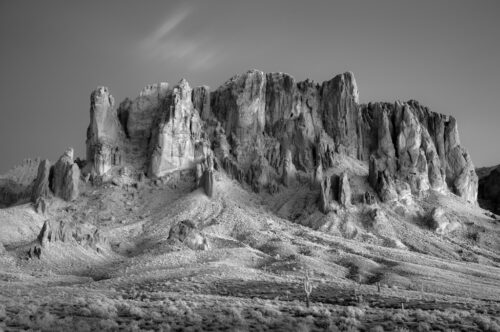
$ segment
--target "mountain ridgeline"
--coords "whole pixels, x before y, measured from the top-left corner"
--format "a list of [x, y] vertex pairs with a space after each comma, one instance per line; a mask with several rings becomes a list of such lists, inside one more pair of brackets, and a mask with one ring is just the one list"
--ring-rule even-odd
[[[99, 87], [91, 94], [90, 123], [87, 134], [87, 158], [83, 173], [95, 177], [103, 177], [116, 166], [127, 166], [152, 178], [160, 177], [175, 171], [193, 169], [202, 176], [210, 164], [258, 192], [265, 190], [272, 191], [297, 179], [308, 179], [323, 192], [333, 190], [325, 187], [329, 176], [326, 170], [343, 156], [356, 159], [368, 165], [368, 181], [381, 201], [390, 201], [407, 194], [419, 195], [430, 189], [454, 193], [473, 204], [477, 203], [478, 180], [469, 154], [460, 144], [457, 123], [453, 117], [432, 112], [415, 101], [388, 103], [379, 102], [360, 104], [357, 84], [352, 73], [347, 72], [321, 84], [309, 80], [298, 82], [286, 73], [266, 73], [256, 70], [251, 70], [243, 74], [235, 76], [212, 92], [207, 86], [191, 88], [185, 79], [174, 86], [164, 83], [147, 86], [135, 100], [126, 99], [117, 106], [107, 87]], [[356, 195], [364, 196], [368, 193], [353, 193], [353, 201]], [[326, 200], [336, 196], [327, 194]]]

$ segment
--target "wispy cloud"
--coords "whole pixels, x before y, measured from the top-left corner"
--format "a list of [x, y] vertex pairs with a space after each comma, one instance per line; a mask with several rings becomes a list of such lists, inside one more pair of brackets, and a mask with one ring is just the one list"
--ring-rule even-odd
[[183, 31], [182, 26], [190, 24], [188, 20], [193, 11], [192, 8], [183, 8], [169, 15], [161, 25], [157, 29], [153, 31], [141, 41], [141, 50], [151, 57], [164, 61], [169, 62], [183, 63], [189, 70], [203, 70], [212, 68], [215, 64], [217, 60], [217, 53], [212, 44], [213, 40], [210, 36], [199, 33], [194, 36], [188, 36]]

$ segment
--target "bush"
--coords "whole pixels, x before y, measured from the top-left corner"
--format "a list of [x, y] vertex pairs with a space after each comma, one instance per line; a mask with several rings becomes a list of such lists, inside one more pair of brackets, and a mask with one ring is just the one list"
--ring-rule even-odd
[[359, 319], [363, 317], [365, 313], [363, 309], [359, 307], [348, 306], [345, 310], [344, 314], [345, 314], [346, 317], [356, 318]]
[[474, 320], [475, 324], [483, 331], [500, 332], [500, 327], [496, 322], [491, 320], [489, 317], [481, 315], [475, 315]]
[[88, 305], [88, 309], [90, 310], [92, 316], [103, 318], [113, 318], [117, 316], [117, 310], [115, 305], [113, 301], [108, 300], [104, 299], [100, 299], [102, 300], [97, 300], [93, 302]]
[[422, 321], [418, 323], [417, 330], [419, 332], [426, 332], [431, 331], [431, 327], [429, 323]]
[[40, 329], [43, 331], [48, 331], [52, 330], [56, 320], [56, 317], [46, 310], [45, 312], [40, 312], [36, 315], [34, 320], [35, 324], [35, 327]]
[[99, 321], [99, 329], [103, 331], [114, 330], [118, 329], [119, 325], [118, 324], [115, 320], [109, 319], [103, 319]]
[[144, 318], [145, 314], [142, 308], [137, 306], [133, 304], [124, 303], [120, 303], [117, 307], [119, 314], [125, 316], [140, 318]]
[[370, 332], [383, 332], [385, 331], [383, 327], [380, 325], [375, 325], [377, 326], [373, 326], [370, 330]]

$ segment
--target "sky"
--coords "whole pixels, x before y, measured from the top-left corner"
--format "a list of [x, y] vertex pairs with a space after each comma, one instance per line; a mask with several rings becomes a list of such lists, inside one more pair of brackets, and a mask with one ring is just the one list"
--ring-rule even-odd
[[91, 91], [101, 84], [108, 87], [118, 103], [126, 97], [135, 98], [146, 84], [158, 82], [176, 83], [185, 77], [192, 86], [206, 84], [214, 89], [234, 75], [254, 68], [269, 72], [287, 72], [299, 80], [310, 78], [320, 83], [348, 70], [355, 73], [361, 102], [415, 99], [437, 112], [452, 115], [457, 118], [462, 145], [468, 149], [476, 166], [500, 165], [500, 105], [497, 100], [500, 93], [500, 1], [423, 0], [348, 0], [344, 1], [288, 0], [133, 1], [125, 0], [108, 1], [0, 0], [0, 174], [27, 158], [40, 157], [55, 161], [67, 147], [74, 147], [76, 156], [85, 157], [85, 143]]

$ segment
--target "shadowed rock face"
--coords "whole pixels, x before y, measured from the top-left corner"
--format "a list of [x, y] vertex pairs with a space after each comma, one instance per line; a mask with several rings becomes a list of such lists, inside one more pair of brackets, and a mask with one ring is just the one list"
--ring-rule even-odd
[[495, 213], [500, 215], [500, 166], [496, 166], [491, 168], [487, 170], [478, 170], [478, 173], [481, 172], [479, 183], [478, 194], [480, 201], [480, 205], [484, 208], [486, 208]]
[[25, 159], [21, 164], [16, 166], [5, 174], [0, 176], [0, 208], [27, 202], [30, 199], [40, 162], [40, 159]]
[[387, 193], [393, 191], [391, 182], [403, 181], [409, 185], [413, 194], [417, 194], [430, 188], [438, 190], [443, 190], [447, 188], [452, 192], [475, 204], [477, 200], [477, 177], [471, 159], [467, 152], [460, 144], [456, 122], [453, 117], [431, 112], [413, 100], [406, 103], [397, 102], [393, 104], [383, 103], [370, 104], [362, 107], [364, 135], [364, 151], [370, 153], [370, 182], [377, 191], [383, 200], [389, 200], [397, 197]]
[[50, 194], [49, 182], [50, 170], [51, 166], [49, 160], [42, 160], [39, 165], [37, 176], [35, 180], [33, 190], [31, 196], [31, 200], [34, 204], [38, 199], [48, 197]]
[[[91, 108], [91, 123], [88, 143], [89, 161], [99, 175], [115, 165], [103, 146], [120, 149], [123, 162], [147, 172], [152, 177], [160, 177], [174, 171], [196, 168], [198, 183], [206, 171], [197, 166], [213, 154], [216, 164], [230, 176], [249, 185], [256, 191], [276, 189], [276, 183], [287, 185], [293, 182], [298, 172], [309, 174], [318, 185], [326, 186], [318, 169], [326, 170], [334, 165], [336, 155], [346, 155], [369, 164], [369, 182], [383, 201], [396, 199], [410, 190], [415, 196], [429, 189], [448, 190], [473, 203], [477, 201], [477, 178], [469, 155], [460, 144], [455, 118], [431, 112], [413, 100], [408, 102], [359, 104], [359, 94], [354, 75], [349, 71], [319, 85], [309, 80], [297, 82], [289, 75], [282, 73], [264, 73], [255, 69], [233, 77], [212, 93], [208, 87], [191, 88], [185, 79], [171, 89], [165, 83], [149, 86], [134, 100], [125, 100], [115, 113], [107, 89], [102, 88], [93, 93]], [[344, 191], [342, 195], [335, 193], [324, 199], [341, 199], [344, 206], [349, 200], [348, 182], [342, 181]], [[323, 208], [327, 209], [328, 204], [325, 200]]]

